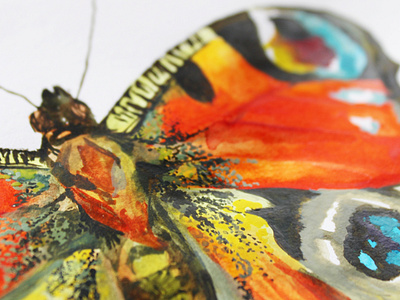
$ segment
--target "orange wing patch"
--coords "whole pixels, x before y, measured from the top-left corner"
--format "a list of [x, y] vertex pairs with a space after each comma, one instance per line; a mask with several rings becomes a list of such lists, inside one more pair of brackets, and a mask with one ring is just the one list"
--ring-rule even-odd
[[[329, 80], [314, 82], [304, 82], [292, 85], [277, 80], [255, 69], [238, 53], [220, 38], [212, 42], [192, 58], [199, 65], [215, 91], [215, 97], [211, 103], [200, 103], [187, 96], [169, 99], [164, 108], [163, 128], [166, 133], [178, 132], [181, 136], [188, 136], [203, 131], [189, 141], [209, 152], [215, 157], [236, 160], [231, 169], [236, 171], [243, 180], [238, 186], [243, 188], [254, 187], [282, 187], [307, 189], [330, 188], [353, 188], [380, 187], [397, 183], [400, 179], [400, 125], [395, 115], [393, 105], [389, 100], [379, 105], [371, 103], [350, 103], [336, 99], [334, 95], [344, 89], [364, 89], [384, 95], [388, 92], [380, 80], [366, 80], [350, 81]], [[368, 132], [368, 126], [377, 125], [375, 132]]]

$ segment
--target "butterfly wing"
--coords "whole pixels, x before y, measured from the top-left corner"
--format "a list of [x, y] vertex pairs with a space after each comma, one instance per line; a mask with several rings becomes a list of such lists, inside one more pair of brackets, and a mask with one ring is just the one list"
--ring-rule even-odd
[[43, 297], [46, 293], [54, 296], [71, 297], [84, 297], [96, 290], [93, 272], [93, 265], [99, 264], [100, 248], [105, 249], [120, 239], [116, 233], [111, 233], [106, 227], [101, 229], [109, 234], [99, 236], [87, 215], [78, 207], [69, 193], [56, 180], [43, 160], [43, 156], [41, 152], [2, 149], [2, 163], [0, 171], [2, 192], [1, 211], [1, 232], [0, 236], [1, 254], [1, 273], [0, 278], [2, 294], [11, 299], [26, 297], [36, 299]]
[[[140, 166], [145, 178], [151, 178], [149, 170], [161, 169], [162, 175], [153, 176], [160, 182], [152, 185], [153, 195], [154, 211], [166, 211], [157, 220], [169, 218], [183, 236], [192, 241], [199, 260], [205, 254], [236, 282], [232, 286], [235, 292], [238, 286], [250, 297], [260, 298], [267, 297], [345, 297], [326, 285], [331, 285], [348, 295], [379, 297], [377, 290], [384, 289], [390, 294], [397, 291], [397, 285], [362, 277], [373, 273], [383, 281], [383, 269], [368, 262], [379, 259], [366, 238], [355, 237], [372, 225], [382, 238], [392, 239], [385, 253], [399, 250], [399, 245], [380, 222], [354, 223], [362, 210], [375, 221], [371, 210], [385, 208], [380, 214], [390, 216], [396, 212], [397, 191], [391, 189], [388, 203], [380, 204], [371, 199], [383, 199], [386, 192], [381, 188], [399, 183], [400, 172], [398, 168], [399, 124], [397, 114], [399, 88], [394, 79], [397, 66], [388, 59], [370, 35], [356, 25], [329, 14], [304, 10], [273, 8], [252, 10], [217, 22], [203, 29], [169, 52], [131, 86], [102, 123], [105, 129], [122, 139], [141, 141], [159, 157]], [[216, 189], [237, 188], [243, 190], [242, 198], [236, 200]], [[350, 193], [339, 192], [334, 196], [318, 189], [355, 189]], [[399, 261], [390, 259], [398, 252], [393, 252], [384, 263], [396, 269]], [[322, 207], [318, 224], [313, 222], [315, 213]], [[254, 200], [254, 194], [263, 197], [265, 206]], [[248, 201], [244, 207], [232, 204], [239, 200]], [[349, 210], [346, 214], [336, 213], [339, 206]], [[338, 226], [336, 230], [324, 225], [330, 221]], [[379, 188], [372, 193], [366, 192], [361, 188]], [[220, 275], [212, 282], [217, 286]], [[261, 245], [271, 248], [264, 252]], [[339, 281], [340, 273], [347, 274]], [[320, 228], [311, 235], [312, 228]], [[273, 281], [265, 279], [269, 273]], [[218, 191], [220, 199], [215, 201]]]
[[[399, 182], [400, 171], [393, 162], [393, 150], [399, 146], [399, 127], [395, 111], [397, 105], [393, 100], [398, 94], [398, 86], [393, 80], [396, 66], [389, 61], [369, 35], [354, 25], [329, 15], [288, 9], [269, 9], [240, 14], [206, 27], [168, 53], [131, 86], [102, 123], [110, 131], [159, 144], [186, 142], [216, 157], [227, 160], [236, 165], [231, 168], [244, 178], [238, 186], [244, 188], [257, 184], [262, 187], [325, 188], [356, 188], [385, 186]], [[228, 178], [221, 170], [213, 175], [223, 177], [226, 184], [235, 186], [237, 178]], [[366, 161], [365, 152], [371, 158]]]

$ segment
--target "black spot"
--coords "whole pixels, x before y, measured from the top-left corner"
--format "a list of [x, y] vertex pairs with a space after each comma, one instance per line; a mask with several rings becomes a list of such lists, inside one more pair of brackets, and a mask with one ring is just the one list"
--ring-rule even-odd
[[301, 24], [294, 20], [286, 18], [273, 18], [272, 20], [277, 28], [281, 36], [287, 39], [292, 40], [302, 40], [310, 37], [310, 35], [304, 28]]
[[193, 62], [189, 60], [180, 68], [174, 76], [177, 82], [186, 93], [191, 97], [201, 102], [207, 103], [212, 101], [215, 95], [212, 87], [210, 83], [203, 73], [201, 69]]

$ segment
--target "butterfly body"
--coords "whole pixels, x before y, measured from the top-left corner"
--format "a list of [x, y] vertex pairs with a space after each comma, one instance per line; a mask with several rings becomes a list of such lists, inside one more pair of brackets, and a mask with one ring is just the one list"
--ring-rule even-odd
[[[298, 9], [273, 8], [251, 10], [209, 25], [170, 51], [131, 85], [100, 124], [96, 124], [88, 107], [59, 88], [43, 92], [43, 103], [31, 117], [32, 127], [43, 134], [42, 150], [34, 153], [1, 150], [3, 197], [0, 242], [3, 265], [0, 275], [3, 294], [6, 298], [39, 298], [48, 295], [61, 298], [222, 299], [318, 299], [378, 298], [397, 293], [400, 258], [398, 190], [395, 185], [400, 182], [400, 127], [396, 113], [399, 87], [391, 78], [396, 69], [365, 31], [330, 14]], [[34, 164], [39, 161], [43, 168], [38, 171]]]

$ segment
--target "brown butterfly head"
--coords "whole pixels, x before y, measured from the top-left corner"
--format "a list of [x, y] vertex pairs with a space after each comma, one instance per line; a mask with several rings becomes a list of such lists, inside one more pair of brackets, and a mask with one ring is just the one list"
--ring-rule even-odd
[[53, 93], [45, 88], [42, 93], [42, 104], [35, 112], [30, 115], [30, 124], [35, 131], [43, 134], [52, 145], [59, 145], [65, 140], [87, 132], [92, 130], [97, 124], [89, 107], [83, 102], [73, 98], [71, 95], [61, 88], [56, 86]]

